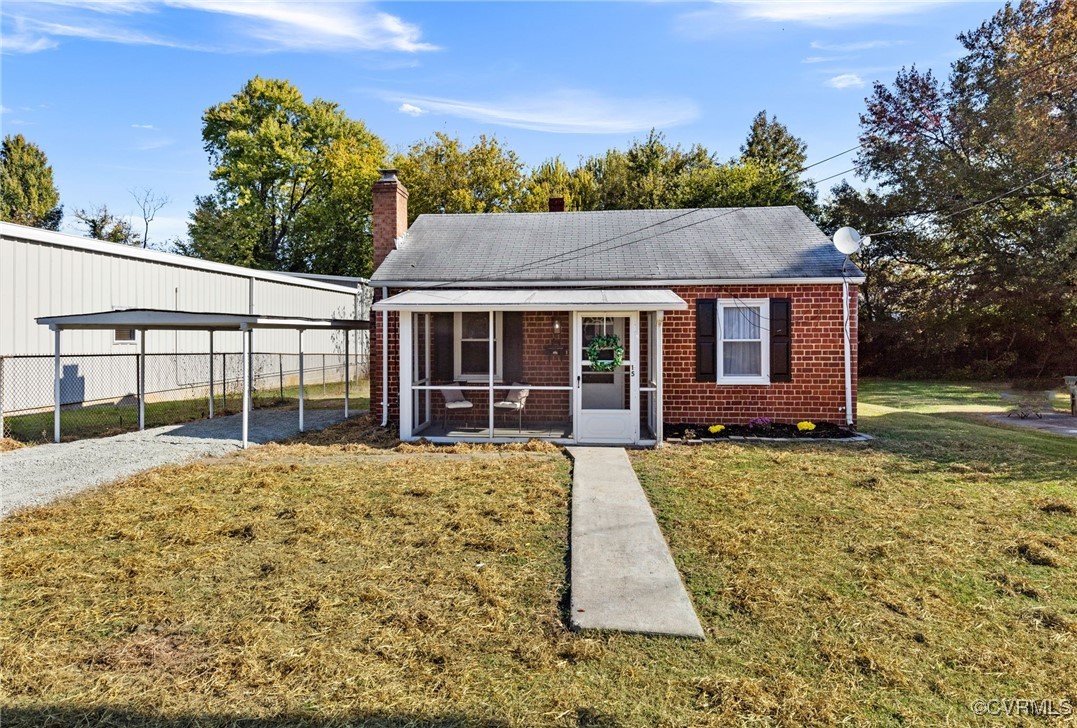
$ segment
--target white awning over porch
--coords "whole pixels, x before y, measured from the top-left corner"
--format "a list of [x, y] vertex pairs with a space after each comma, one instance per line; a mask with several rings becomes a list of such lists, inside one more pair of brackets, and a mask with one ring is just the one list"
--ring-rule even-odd
[[391, 296], [374, 304], [374, 310], [387, 311], [579, 311], [658, 311], [685, 310], [688, 304], [671, 290], [653, 289], [450, 289], [414, 289]]

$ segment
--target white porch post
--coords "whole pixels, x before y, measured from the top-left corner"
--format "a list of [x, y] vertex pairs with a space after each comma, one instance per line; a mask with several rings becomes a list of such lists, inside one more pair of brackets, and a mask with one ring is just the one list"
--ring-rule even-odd
[[488, 314], [488, 422], [489, 432], [488, 437], [492, 439], [494, 436], [494, 392], [493, 388], [494, 384], [495, 364], [495, 315], [492, 309]]
[[657, 444], [661, 444], [664, 438], [663, 415], [663, 332], [664, 311], [656, 311], [655, 316], [655, 325], [652, 345], [655, 353], [654, 365], [656, 410], [655, 421], [656, 428], [655, 435]]
[[54, 338], [54, 442], [59, 443], [61, 438], [60, 410], [61, 406], [61, 342], [60, 337], [61, 331], [59, 327], [53, 326]]
[[250, 347], [250, 341], [248, 335], [248, 331], [244, 326], [241, 330], [242, 348], [243, 372], [242, 411], [242, 445], [243, 449], [247, 449], [248, 445], [250, 405], [249, 391], [250, 387], [250, 360], [248, 356]]
[[349, 394], [350, 390], [349, 369], [350, 331], [346, 329], [343, 331], [344, 337], [344, 418], [349, 419]]
[[633, 414], [633, 431], [634, 435], [633, 442], [638, 443], [640, 436], [640, 372], [641, 368], [640, 355], [641, 350], [640, 343], [640, 317], [638, 311], [631, 313], [629, 318], [630, 344], [630, 355], [632, 363], [630, 374], [630, 409]]
[[298, 333], [299, 378], [299, 388], [298, 392], [299, 404], [299, 433], [305, 432], [305, 423], [304, 419], [305, 413], [304, 380], [304, 355], [303, 346], [304, 330], [300, 329]]
[[209, 404], [208, 414], [210, 420], [214, 417], [214, 332], [211, 328], [209, 332]]
[[146, 330], [142, 328], [139, 332], [140, 345], [138, 395], [139, 407], [138, 415], [139, 431], [145, 430], [145, 404], [146, 382]]
[[399, 311], [399, 350], [398, 354], [399, 372], [399, 409], [400, 439], [405, 440], [412, 439], [413, 423], [412, 392], [412, 383], [413, 373], [412, 369], [413, 329], [413, 320], [411, 311]]

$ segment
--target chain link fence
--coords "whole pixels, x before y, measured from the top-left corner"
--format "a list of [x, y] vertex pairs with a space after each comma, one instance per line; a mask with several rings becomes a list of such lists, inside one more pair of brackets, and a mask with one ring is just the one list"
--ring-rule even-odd
[[[61, 355], [60, 370], [61, 431], [64, 440], [110, 435], [137, 429], [140, 353], [91, 355]], [[215, 415], [234, 414], [242, 409], [242, 353], [215, 353], [211, 364], [209, 352], [176, 354], [146, 354], [146, 428], [209, 417], [212, 370], [213, 409]], [[54, 398], [54, 356], [0, 356], [0, 435], [27, 443], [52, 441]], [[287, 406], [298, 402], [299, 356], [294, 353], [254, 353], [251, 358], [252, 400], [254, 407]], [[343, 406], [345, 366], [343, 353], [304, 353], [304, 393], [310, 407]], [[368, 353], [361, 352], [350, 355], [350, 406], [355, 410], [367, 408], [366, 380], [369, 374]]]

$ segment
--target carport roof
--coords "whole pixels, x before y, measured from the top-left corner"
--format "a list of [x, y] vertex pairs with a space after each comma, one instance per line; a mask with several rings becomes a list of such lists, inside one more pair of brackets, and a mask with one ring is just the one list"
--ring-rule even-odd
[[37, 324], [46, 325], [55, 330], [70, 329], [104, 329], [127, 328], [146, 330], [168, 330], [235, 331], [260, 328], [302, 330], [312, 329], [335, 330], [369, 330], [369, 321], [353, 319], [312, 318], [149, 309], [125, 309], [110, 311], [56, 316], [38, 317]]

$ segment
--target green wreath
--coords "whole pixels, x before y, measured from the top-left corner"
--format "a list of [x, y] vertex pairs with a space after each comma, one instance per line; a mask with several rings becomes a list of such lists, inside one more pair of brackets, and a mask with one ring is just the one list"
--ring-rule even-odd
[[[587, 349], [588, 358], [593, 372], [609, 372], [622, 365], [624, 357], [624, 349], [618, 336], [611, 335], [609, 336], [598, 336], [592, 339]], [[600, 352], [607, 349], [612, 349], [613, 355], [612, 361], [600, 359]]]

